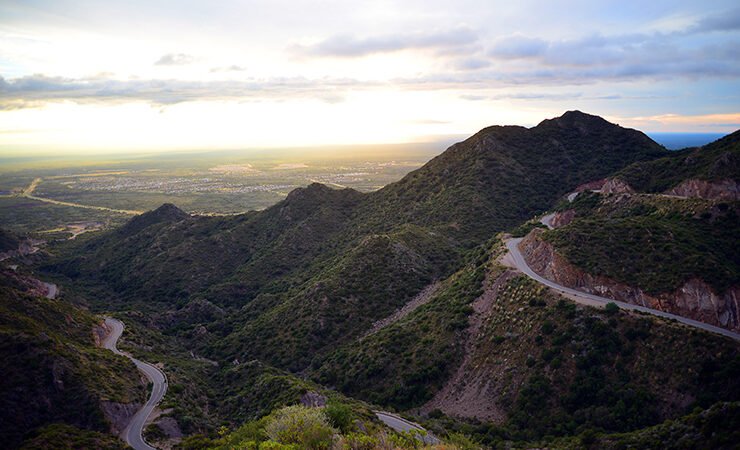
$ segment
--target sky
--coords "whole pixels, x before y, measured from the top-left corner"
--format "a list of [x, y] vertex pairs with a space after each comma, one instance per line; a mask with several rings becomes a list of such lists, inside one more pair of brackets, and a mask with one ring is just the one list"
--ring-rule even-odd
[[740, 8], [736, 0], [670, 1], [523, 0], [293, 1], [22, 0], [1, 0], [0, 5], [0, 155], [127, 152], [178, 149], [228, 149], [415, 142], [432, 141], [442, 136], [471, 134], [488, 125], [511, 124], [530, 126], [574, 108], [599, 115], [619, 124], [651, 132], [732, 132], [740, 127]]

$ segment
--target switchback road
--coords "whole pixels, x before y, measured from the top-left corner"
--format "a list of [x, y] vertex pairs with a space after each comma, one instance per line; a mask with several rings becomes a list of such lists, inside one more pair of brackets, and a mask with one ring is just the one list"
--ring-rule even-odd
[[111, 318], [106, 318], [105, 322], [111, 333], [103, 340], [102, 347], [110, 350], [119, 355], [125, 356], [132, 360], [136, 366], [152, 383], [152, 389], [150, 397], [143, 407], [134, 415], [126, 429], [121, 433], [121, 437], [135, 450], [156, 450], [155, 448], [146, 443], [143, 437], [143, 430], [147, 419], [151, 414], [154, 409], [164, 396], [167, 389], [167, 381], [163, 372], [153, 365], [141, 361], [117, 349], [116, 345], [118, 340], [122, 334], [124, 329], [124, 325], [121, 321]]
[[509, 251], [504, 260], [534, 280], [551, 288], [561, 293], [567, 297], [579, 303], [591, 306], [604, 306], [609, 303], [613, 303], [626, 310], [638, 311], [674, 320], [689, 326], [729, 337], [740, 342], [740, 334], [715, 326], [680, 316], [653, 309], [587, 293], [574, 289], [563, 286], [543, 277], [536, 273], [529, 267], [519, 249], [518, 245], [522, 240], [522, 238], [515, 238], [507, 241], [506, 246]]

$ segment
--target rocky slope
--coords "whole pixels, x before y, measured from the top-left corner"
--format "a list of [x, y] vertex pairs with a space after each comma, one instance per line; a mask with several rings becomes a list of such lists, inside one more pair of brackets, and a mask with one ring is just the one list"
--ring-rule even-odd
[[[635, 430], [688, 412], [696, 406], [707, 407], [720, 400], [738, 398], [740, 387], [734, 379], [738, 369], [740, 346], [732, 340], [687, 328], [659, 319], [578, 306], [530, 280], [496, 264], [502, 244], [496, 242], [486, 256], [478, 258], [450, 280], [443, 281], [439, 292], [429, 303], [360, 342], [342, 346], [321, 369], [321, 378], [359, 397], [400, 406], [422, 415], [435, 432], [435, 424], [455, 428], [455, 420], [468, 420], [467, 433], [474, 429], [477, 439], [495, 448], [507, 440], [537, 440], [548, 434], [555, 436], [576, 434], [589, 427], [613, 432]], [[431, 366], [445, 371], [441, 377], [425, 365], [423, 356], [435, 363]], [[469, 286], [482, 285], [480, 290], [462, 289], [461, 282]], [[455, 311], [465, 311], [461, 322]], [[434, 360], [439, 354], [448, 355], [440, 361]]]
[[520, 243], [520, 249], [527, 262], [534, 271], [543, 276], [560, 284], [586, 292], [679, 315], [735, 331], [740, 331], [740, 286], [733, 286], [719, 295], [706, 283], [697, 278], [690, 279], [674, 291], [651, 295], [637, 287], [618, 282], [605, 276], [589, 274], [572, 264], [555, 250], [553, 245], [541, 239], [542, 230], [534, 230]]

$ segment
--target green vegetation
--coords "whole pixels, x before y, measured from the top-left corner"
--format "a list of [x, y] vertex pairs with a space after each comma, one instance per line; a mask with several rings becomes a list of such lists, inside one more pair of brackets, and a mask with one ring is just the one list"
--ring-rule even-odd
[[[350, 189], [335, 190], [316, 184], [292, 192], [285, 200], [262, 212], [231, 217], [189, 218], [159, 210], [146, 214], [118, 230], [78, 243], [58, 245], [58, 253], [68, 255], [44, 268], [91, 285], [106, 284], [115, 299], [148, 311], [191, 315], [191, 310], [210, 304], [205, 318], [193, 313], [193, 320], [180, 321], [166, 332], [183, 337], [203, 325], [213, 332], [208, 343], [200, 340], [195, 346], [212, 359], [257, 358], [284, 369], [299, 371], [320, 363], [321, 357], [335, 346], [350, 342], [373, 324], [403, 305], [428, 283], [448, 276], [461, 267], [462, 253], [537, 212], [546, 209], [556, 198], [582, 182], [601, 177], [632, 162], [663, 156], [665, 151], [641, 133], [621, 128], [594, 116], [573, 112], [528, 130], [520, 127], [491, 127], [454, 146], [421, 169], [379, 191], [364, 195]], [[96, 302], [93, 297], [91, 306], [110, 309], [112, 301]]]
[[[543, 233], [543, 238], [553, 244], [561, 254], [574, 264], [589, 273], [603, 275], [654, 294], [673, 291], [691, 278], [700, 278], [721, 294], [740, 279], [740, 261], [737, 257], [739, 251], [737, 237], [740, 233], [739, 202], [722, 202], [637, 195], [622, 200], [593, 194], [573, 203], [577, 210], [577, 218], [567, 226]], [[598, 203], [591, 203], [598, 197]]]
[[[36, 428], [53, 423], [61, 422], [80, 428], [97, 431], [108, 431], [108, 425], [100, 408], [100, 401], [127, 402], [139, 402], [143, 397], [143, 389], [138, 383], [137, 371], [128, 359], [95, 347], [93, 339], [93, 327], [100, 322], [90, 314], [63, 301], [35, 297], [16, 291], [17, 283], [11, 275], [1, 272], [0, 277], [0, 372], [0, 396], [3, 400], [3, 407], [0, 411], [0, 437], [5, 446], [17, 446], [27, 433]], [[52, 430], [41, 436], [51, 436]], [[62, 427], [61, 432], [69, 431]]]
[[411, 223], [441, 231], [469, 245], [480, 244], [497, 232], [511, 228], [547, 209], [560, 197], [582, 183], [602, 178], [636, 161], [646, 161], [670, 154], [642, 133], [613, 125], [603, 119], [576, 111], [571, 111], [556, 119], [544, 121], [536, 127], [529, 129], [514, 126], [485, 128], [463, 142], [456, 144], [421, 168], [370, 196], [359, 211], [363, 221], [355, 225], [361, 229], [382, 229], [401, 223]]
[[23, 234], [55, 229], [74, 222], [93, 221], [100, 222], [109, 226], [119, 225], [130, 218], [130, 216], [106, 211], [83, 209], [68, 206], [56, 205], [22, 197], [0, 197], [0, 227], [10, 230], [16, 233]]
[[67, 450], [91, 449], [106, 450], [124, 450], [126, 447], [123, 442], [116, 437], [109, 434], [77, 428], [73, 426], [65, 424], [53, 424], [34, 431], [31, 437], [22, 444], [20, 450], [44, 449]]
[[[94, 311], [112, 311], [128, 324], [122, 347], [148, 362], [163, 364], [172, 388], [163, 402], [187, 435], [184, 448], [289, 448], [295, 446], [326, 448], [328, 436], [341, 448], [418, 447], [415, 439], [377, 431], [367, 402], [406, 410], [423, 405], [441, 389], [462, 361], [472, 360], [470, 380], [485, 380], [491, 387], [482, 399], [501, 412], [502, 424], [464, 422], [435, 412], [426, 423], [461, 449], [477, 447], [466, 435], [491, 446], [577, 435], [585, 444], [605, 433], [629, 432], [686, 414], [693, 406], [705, 408], [720, 400], [735, 400], [739, 391], [738, 347], [732, 342], [667, 323], [634, 316], [620, 310], [597, 311], [558, 301], [542, 288], [493, 265], [503, 246], [489, 238], [551, 208], [556, 200], [582, 183], [606, 177], [630, 164], [667, 156], [667, 152], [641, 133], [616, 127], [597, 117], [572, 112], [528, 130], [520, 127], [488, 127], [397, 182], [370, 194], [314, 184], [291, 192], [284, 200], [263, 211], [225, 217], [191, 217], [169, 204], [105, 233], [51, 246], [55, 256], [40, 269], [59, 278], [62, 286]], [[599, 195], [583, 194], [572, 205], [581, 216], [570, 226], [545, 235], [555, 238], [581, 226], [579, 221], [598, 220], [596, 230], [611, 230], [616, 245], [664, 252], [672, 258], [689, 248], [689, 260], [665, 263], [670, 272], [700, 271], [697, 254], [723, 265], [729, 258], [737, 225], [735, 205], [696, 201], [633, 198], [621, 203], [603, 202]], [[296, 405], [306, 393], [317, 393], [329, 400], [321, 418], [313, 417], [308, 433], [290, 432], [289, 439], [265, 432], [284, 406]], [[428, 303], [375, 333], [365, 336], [374, 322], [394, 314], [425, 287], [437, 281], [440, 286]], [[471, 304], [496, 280], [501, 288], [490, 315], [478, 316]], [[708, 281], [721, 285], [738, 276], [732, 264]], [[610, 237], [585, 234], [572, 241], [585, 248]], [[633, 227], [654, 231], [657, 240], [640, 241]], [[653, 280], [656, 286], [672, 283], [675, 277], [663, 274]], [[472, 318], [483, 322], [477, 334], [468, 336]], [[638, 264], [664, 263], [650, 252]], [[515, 231], [520, 234], [537, 225], [532, 221]], [[315, 416], [297, 407], [291, 414]]]
[[[508, 430], [511, 437], [526, 440], [539, 439], [548, 435], [576, 435], [588, 429], [608, 431], [629, 431], [651, 425], [697, 406], [708, 407], [719, 400], [740, 400], [740, 353], [733, 341], [650, 318], [640, 318], [622, 312], [581, 308], [566, 300], [558, 300], [530, 279], [518, 276], [510, 281], [496, 301], [496, 313], [487, 324], [477, 353], [482, 361], [506, 358], [515, 366], [524, 367], [530, 355], [535, 361], [528, 375], [522, 377], [518, 395], [501, 399], [509, 410]], [[676, 399], [685, 398], [690, 391], [695, 403], [684, 404]], [[502, 341], [494, 340], [494, 336], [512, 336]], [[528, 348], [528, 356], [517, 349]]]
[[618, 172], [616, 176], [625, 181], [634, 189], [640, 192], [647, 192], [651, 193], [664, 192], [688, 179], [697, 179], [714, 181], [727, 179], [737, 181], [740, 177], [740, 131], [737, 131], [719, 140], [700, 148], [672, 152], [669, 156], [651, 161], [635, 163]]
[[[502, 449], [507, 441], [522, 442], [552, 441], [553, 437], [632, 432], [720, 402], [740, 400], [740, 347], [731, 340], [680, 326], [669, 321], [617, 311], [609, 311], [579, 306], [554, 294], [523, 275], [506, 282], [499, 291], [492, 312], [476, 339], [470, 378], [485, 377], [489, 384], [490, 399], [480, 397], [480, 401], [490, 401], [506, 412], [507, 420], [500, 426], [478, 421], [460, 422], [443, 416], [440, 412], [430, 415], [426, 424], [437, 433], [457, 431], [474, 436], [486, 446]], [[716, 424], [717, 430], [732, 431], [731, 424]]]
[[471, 310], [470, 303], [480, 295], [488, 256], [481, 248], [472, 258], [472, 262], [468, 266], [445, 281], [432, 300], [402, 320], [388, 326], [356, 343], [350, 343], [328, 356], [323, 364], [317, 369], [318, 379], [324, 384], [335, 386], [342, 392], [379, 404], [390, 405], [400, 409], [405, 409], [423, 404], [440, 388], [460, 359], [462, 347], [460, 337], [467, 327]]
[[322, 410], [315, 408], [307, 408], [300, 406], [290, 406], [278, 410], [270, 416], [265, 425], [265, 433], [268, 438], [278, 443], [313, 450], [327, 449], [331, 447], [333, 436], [338, 431], [329, 424], [328, 419]]
[[456, 441], [466, 444], [465, 437], [455, 436], [449, 444], [431, 446], [423, 445], [413, 433], [393, 433], [380, 428], [370, 421], [360, 426], [354, 423], [351, 431], [341, 431], [332, 426], [326, 409], [318, 408], [307, 408], [299, 405], [284, 407], [257, 421], [248, 422], [229, 434], [224, 428], [219, 432], [220, 437], [213, 439], [197, 436], [185, 439], [179, 447], [185, 450], [206, 449], [226, 450], [235, 448], [253, 450], [374, 450], [378, 449], [397, 450], [460, 450], [480, 447], [458, 446]]
[[691, 449], [701, 450], [730, 449], [736, 448], [740, 438], [740, 402], [720, 402], [706, 410], [701, 410], [675, 420], [670, 420], [655, 426], [634, 432], [617, 434], [603, 434], [591, 433], [585, 443], [586, 434], [576, 438], [559, 439], [549, 443], [548, 448], [559, 449], [586, 448], [611, 450], [630, 449], [680, 450]]
[[21, 242], [19, 237], [13, 233], [7, 230], [0, 228], [0, 252], [4, 252], [18, 249]]

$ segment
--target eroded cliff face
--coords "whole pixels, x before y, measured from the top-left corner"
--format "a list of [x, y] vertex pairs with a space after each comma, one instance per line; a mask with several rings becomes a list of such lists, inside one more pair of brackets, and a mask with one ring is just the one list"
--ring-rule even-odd
[[110, 432], [115, 435], [121, 435], [126, 428], [137, 411], [141, 408], [142, 404], [138, 403], [123, 403], [107, 401], [100, 401], [100, 407], [110, 426]]
[[733, 286], [721, 295], [714, 292], [705, 282], [696, 278], [688, 280], [679, 288], [672, 292], [655, 295], [649, 295], [637, 287], [627, 285], [606, 277], [589, 274], [572, 264], [556, 252], [553, 246], [540, 238], [541, 230], [535, 229], [524, 238], [520, 245], [522, 255], [533, 270], [542, 276], [565, 286], [598, 295], [667, 312], [725, 328], [736, 332], [740, 331], [740, 286]]
[[573, 221], [576, 215], [576, 211], [574, 209], [570, 209], [564, 211], [555, 213], [553, 217], [550, 222], [552, 228], [556, 229], [567, 225]]
[[740, 200], [740, 183], [734, 180], [709, 181], [696, 179], [688, 179], [666, 192], [669, 195], [673, 195], [685, 197], [700, 198], [710, 200], [723, 200], [727, 201]]
[[600, 190], [601, 194], [631, 194], [635, 192], [627, 183], [617, 178], [610, 178], [603, 184]]

